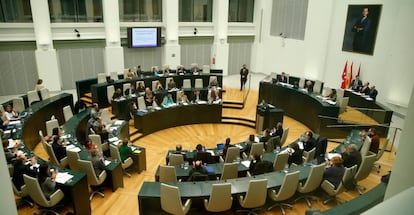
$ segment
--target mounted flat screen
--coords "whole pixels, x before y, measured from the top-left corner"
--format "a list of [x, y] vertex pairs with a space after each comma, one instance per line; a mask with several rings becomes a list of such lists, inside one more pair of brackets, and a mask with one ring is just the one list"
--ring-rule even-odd
[[161, 28], [159, 27], [132, 27], [134, 28], [129, 28], [127, 29], [128, 39], [128, 48], [141, 48], [160, 47], [161, 45]]

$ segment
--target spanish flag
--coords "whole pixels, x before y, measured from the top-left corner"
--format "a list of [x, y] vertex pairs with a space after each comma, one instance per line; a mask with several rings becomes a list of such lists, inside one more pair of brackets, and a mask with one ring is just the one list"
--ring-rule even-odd
[[342, 77], [341, 89], [345, 89], [347, 84], [347, 61], [346, 61], [343, 71], [342, 75], [341, 79]]
[[353, 61], [350, 67], [350, 71], [348, 75], [347, 82], [347, 87], [345, 88], [349, 88], [351, 84], [353, 76]]

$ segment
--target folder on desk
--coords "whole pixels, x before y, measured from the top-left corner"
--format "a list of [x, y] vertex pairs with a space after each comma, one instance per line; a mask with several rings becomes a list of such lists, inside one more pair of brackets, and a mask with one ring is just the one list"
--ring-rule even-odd
[[141, 150], [137, 149], [132, 152], [136, 154], [142, 153], [141, 152]]

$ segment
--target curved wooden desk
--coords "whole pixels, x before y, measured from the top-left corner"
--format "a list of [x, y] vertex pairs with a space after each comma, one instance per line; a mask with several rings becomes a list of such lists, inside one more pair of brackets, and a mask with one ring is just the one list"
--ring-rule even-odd
[[139, 130], [145, 135], [161, 130], [177, 126], [193, 124], [208, 123], [221, 123], [222, 108], [222, 104], [190, 104], [188, 105], [180, 105], [159, 110], [155, 110], [153, 109], [146, 112], [140, 111], [134, 114], [134, 127]]

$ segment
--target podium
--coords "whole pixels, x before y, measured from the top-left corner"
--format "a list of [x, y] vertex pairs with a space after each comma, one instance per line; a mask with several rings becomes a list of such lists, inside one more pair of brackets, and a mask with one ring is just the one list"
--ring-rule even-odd
[[277, 122], [283, 122], [283, 120], [284, 110], [278, 108], [270, 107], [266, 104], [262, 105], [263, 104], [258, 104], [257, 106], [256, 121], [256, 132], [259, 133], [265, 129], [268, 128], [272, 128], [276, 126]]

